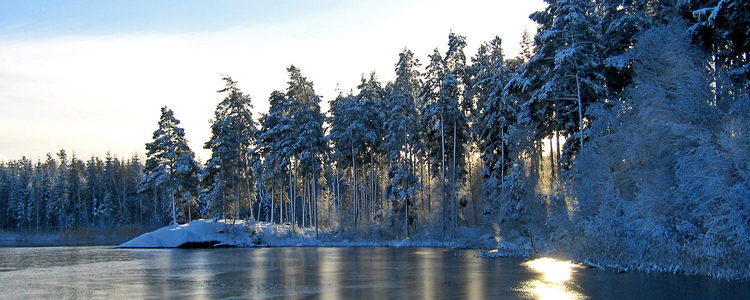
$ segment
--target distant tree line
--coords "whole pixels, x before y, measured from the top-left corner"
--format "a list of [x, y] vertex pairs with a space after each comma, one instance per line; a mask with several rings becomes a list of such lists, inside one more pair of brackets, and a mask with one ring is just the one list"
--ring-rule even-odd
[[62, 149], [54, 157], [49, 153], [45, 160], [32, 161], [26, 158], [0, 164], [0, 225], [4, 230], [43, 231], [79, 227], [102, 226], [113, 226], [131, 224], [162, 224], [166, 215], [164, 205], [138, 193], [138, 185], [143, 177], [143, 165], [138, 157], [134, 156], [128, 160], [121, 160], [108, 154], [104, 160], [94, 157], [84, 161], [74, 155], [70, 156]]
[[0, 202], [2, 227], [23, 229], [143, 222], [179, 223], [198, 218], [251, 219], [306, 228], [346, 237], [393, 238], [416, 237], [438, 239], [457, 237], [459, 227], [492, 227], [505, 249], [529, 252], [553, 249], [569, 257], [625, 266], [681, 266], [695, 272], [747, 277], [750, 259], [750, 169], [748, 150], [750, 62], [750, 3], [746, 0], [679, 1], [675, 0], [548, 0], [546, 9], [529, 16], [540, 25], [536, 35], [524, 34], [521, 54], [507, 59], [499, 37], [481, 45], [475, 55], [466, 58], [466, 37], [450, 32], [447, 51], [434, 50], [424, 67], [409, 49], [402, 50], [395, 65], [396, 80], [382, 84], [374, 72], [363, 76], [357, 90], [341, 91], [326, 114], [320, 111], [321, 98], [298, 68], [290, 66], [288, 88], [269, 95], [270, 110], [254, 120], [250, 97], [237, 88], [234, 80], [224, 75], [226, 98], [218, 104], [211, 123], [212, 137], [204, 146], [213, 153], [204, 166], [196, 162], [173, 111], [164, 107], [143, 167], [136, 157], [124, 163], [115, 159], [68, 160], [64, 152], [37, 163], [24, 159], [0, 165]]

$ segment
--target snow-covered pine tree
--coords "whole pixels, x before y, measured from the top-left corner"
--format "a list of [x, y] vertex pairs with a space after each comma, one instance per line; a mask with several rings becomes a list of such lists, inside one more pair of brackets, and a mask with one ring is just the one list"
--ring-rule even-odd
[[[119, 160], [112, 156], [110, 152], [107, 152], [104, 161], [104, 168], [101, 181], [104, 192], [104, 197], [99, 199], [98, 203], [93, 206], [93, 210], [94, 216], [98, 217], [104, 224], [110, 226], [119, 222], [120, 220], [115, 219], [116, 212], [118, 209], [118, 203], [122, 202], [121, 192], [119, 187], [120, 183], [119, 177], [117, 173], [121, 165]], [[78, 206], [77, 202], [74, 207]], [[171, 182], [167, 182], [169, 185]]]
[[98, 203], [104, 199], [105, 190], [104, 177], [104, 162], [100, 159], [93, 156], [86, 162], [85, 177], [85, 183], [84, 193], [89, 200], [90, 198], [89, 204], [81, 213], [85, 214], [87, 223], [101, 223], [105, 220], [97, 220], [98, 215], [93, 209], [98, 206]]
[[[173, 111], [165, 106], [161, 110], [161, 116], [159, 122], [159, 127], [153, 134], [154, 141], [146, 144], [147, 156], [146, 164], [143, 171], [144, 176], [140, 183], [140, 192], [166, 196], [162, 201], [168, 201], [169, 214], [173, 224], [190, 221], [188, 217], [197, 196], [198, 175], [200, 174], [200, 168], [194, 159], [194, 154], [184, 136], [184, 130], [179, 126], [180, 121], [174, 117]], [[104, 200], [110, 198], [115, 191], [106, 191], [97, 210], [97, 216], [107, 212], [111, 204]], [[108, 159], [104, 170], [112, 168]]]
[[[285, 218], [284, 213], [284, 208], [285, 204], [283, 195], [286, 193], [290, 203], [293, 194], [286, 192], [290, 190], [284, 188], [285, 184], [292, 184], [288, 180], [291, 169], [291, 159], [294, 153], [293, 148], [296, 138], [293, 130], [288, 101], [284, 93], [277, 91], [273, 91], [269, 98], [269, 110], [268, 114], [263, 114], [260, 119], [261, 129], [259, 133], [255, 152], [262, 156], [262, 180], [266, 189], [271, 189], [271, 214], [273, 217], [275, 206], [273, 202], [278, 203], [279, 213], [279, 223], [284, 223]], [[275, 198], [276, 191], [278, 191], [279, 196], [277, 201]]]
[[8, 205], [13, 221], [12, 225], [14, 229], [28, 229], [29, 219], [30, 218], [29, 203], [31, 200], [31, 190], [30, 190], [33, 173], [33, 166], [31, 161], [24, 156], [21, 160], [10, 163], [11, 175], [10, 193], [8, 199]]
[[483, 187], [485, 192], [487, 205], [484, 209], [490, 214], [497, 212], [500, 199], [505, 196], [504, 188], [506, 176], [513, 165], [511, 153], [519, 149], [511, 149], [511, 132], [517, 128], [519, 107], [518, 98], [503, 91], [511, 76], [517, 75], [507, 70], [501, 46], [501, 40], [497, 37], [489, 43], [483, 44], [474, 60], [473, 66], [476, 70], [474, 92], [477, 104], [477, 121], [474, 125], [475, 140], [478, 146], [484, 165], [482, 173], [486, 181]]
[[629, 1], [625, 2], [616, 0], [603, 0], [598, 2], [596, 14], [600, 24], [601, 32], [601, 51], [600, 56], [602, 63], [602, 71], [605, 75], [606, 98], [610, 100], [616, 99], [620, 100], [620, 93], [632, 83], [633, 77], [632, 62], [627, 54], [634, 44], [639, 33], [649, 28], [655, 22], [643, 9], [642, 1]]
[[579, 134], [577, 148], [583, 140], [582, 132], [585, 119], [583, 115], [587, 106], [599, 100], [602, 93], [601, 83], [602, 77], [598, 70], [600, 66], [598, 24], [595, 20], [593, 2], [584, 0], [567, 0], [565, 1], [550, 1], [546, 11], [533, 13], [530, 17], [540, 25], [535, 41], [537, 53], [527, 64], [522, 77], [514, 82], [517, 90], [530, 91], [531, 100], [524, 104], [526, 112], [540, 138], [550, 138], [560, 135], [574, 135]]
[[429, 157], [433, 167], [433, 176], [441, 174], [442, 194], [443, 230], [447, 229], [449, 224], [455, 229], [458, 223], [457, 198], [457, 190], [466, 173], [466, 162], [465, 155], [470, 138], [469, 131], [469, 124], [467, 117], [474, 104], [464, 96], [469, 83], [465, 57], [463, 50], [466, 45], [465, 37], [450, 32], [449, 37], [448, 49], [444, 59], [437, 50], [430, 56], [430, 62], [424, 75], [425, 81], [421, 95], [425, 102], [421, 121], [425, 129], [424, 136]]
[[395, 227], [395, 220], [403, 220], [405, 236], [409, 238], [409, 229], [418, 217], [415, 200], [420, 183], [416, 167], [416, 156], [420, 146], [419, 122], [416, 104], [421, 88], [420, 75], [418, 69], [420, 65], [413, 53], [405, 48], [399, 55], [399, 60], [396, 64], [395, 71], [397, 76], [395, 81], [391, 84], [391, 92], [387, 101], [385, 127], [388, 137], [382, 142], [387, 158], [390, 163], [388, 174], [389, 181], [385, 189], [386, 197], [391, 201], [391, 224]]
[[9, 197], [11, 190], [11, 177], [10, 173], [9, 163], [3, 160], [0, 160], [0, 228], [6, 229], [10, 227], [8, 215], [8, 203]]
[[254, 218], [252, 208], [254, 179], [248, 152], [256, 139], [256, 129], [252, 114], [252, 106], [250, 97], [246, 95], [236, 86], [237, 82], [228, 76], [223, 76], [222, 80], [226, 83], [226, 87], [217, 92], [228, 94], [217, 106], [214, 117], [211, 121], [212, 136], [210, 140], [205, 143], [204, 148], [212, 151], [211, 157], [207, 163], [202, 176], [203, 195], [206, 206], [202, 214], [207, 217], [220, 218], [232, 217], [236, 220], [240, 218], [240, 214], [243, 208], [248, 210], [250, 218]]
[[297, 136], [293, 147], [298, 169], [305, 184], [303, 186], [310, 188], [311, 195], [302, 194], [310, 203], [310, 214], [315, 230], [316, 238], [318, 233], [317, 214], [317, 192], [319, 188], [319, 180], [322, 176], [322, 160], [328, 151], [328, 146], [324, 137], [323, 124], [325, 120], [325, 116], [320, 110], [321, 97], [315, 94], [313, 83], [303, 76], [298, 68], [292, 65], [287, 70], [290, 78], [286, 92], [286, 96], [289, 102], [292, 127]]
[[36, 171], [39, 177], [39, 180], [37, 188], [36, 204], [34, 206], [36, 210], [35, 220], [36, 220], [35, 224], [37, 231], [49, 227], [49, 220], [47, 220], [45, 211], [47, 204], [50, 200], [52, 195], [52, 187], [57, 174], [57, 164], [51, 154], [47, 152], [46, 160], [42, 163], [38, 164]]
[[71, 169], [71, 161], [69, 160], [65, 151], [61, 149], [57, 154], [59, 161], [57, 177], [53, 186], [53, 190], [51, 199], [48, 203], [47, 210], [48, 218], [53, 222], [54, 226], [60, 228], [66, 228], [68, 225], [69, 216], [68, 211], [70, 196], [72, 192], [74, 175]]
[[333, 147], [331, 155], [331, 159], [336, 163], [336, 167], [340, 172], [349, 174], [350, 200], [348, 206], [351, 213], [351, 222], [353, 227], [357, 228], [359, 221], [359, 207], [358, 196], [360, 189], [357, 178], [358, 166], [362, 166], [362, 160], [361, 156], [364, 151], [364, 143], [361, 139], [365, 137], [366, 127], [365, 115], [360, 107], [356, 97], [351, 94], [344, 95], [340, 94], [337, 98], [330, 102], [329, 114], [327, 121], [330, 125], [328, 129], [329, 132], [326, 138], [330, 141]]
[[[690, 30], [702, 46], [713, 55], [713, 67], [717, 72], [715, 82], [717, 92], [718, 106], [728, 109], [732, 101], [750, 96], [750, 49], [750, 0], [715, 0], [711, 1], [693, 1], [693, 16], [697, 20]], [[721, 77], [727, 77], [732, 80], [726, 80]]]
[[368, 172], [364, 173], [365, 168], [361, 168], [364, 174], [368, 175], [362, 177], [364, 183], [365, 178], [370, 177], [366, 184], [367, 188], [363, 196], [362, 209], [367, 220], [371, 221], [374, 219], [376, 210], [382, 207], [382, 199], [380, 202], [380, 172], [381, 168], [379, 163], [382, 159], [384, 152], [382, 148], [382, 144], [386, 133], [384, 125], [386, 117], [386, 93], [381, 84], [377, 79], [375, 72], [371, 72], [368, 79], [363, 75], [361, 79], [361, 84], [357, 87], [359, 91], [356, 97], [364, 115], [365, 119], [364, 128], [366, 131], [363, 139], [367, 164]]

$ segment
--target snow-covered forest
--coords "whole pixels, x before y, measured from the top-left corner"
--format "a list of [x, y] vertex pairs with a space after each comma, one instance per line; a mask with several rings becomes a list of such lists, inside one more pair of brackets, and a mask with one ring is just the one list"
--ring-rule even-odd
[[181, 223], [200, 218], [256, 220], [313, 229], [321, 236], [354, 239], [396, 239], [449, 240], [460, 234], [462, 228], [478, 228], [493, 233], [500, 249], [524, 253], [552, 252], [565, 257], [602, 265], [740, 277], [750, 276], [750, 143], [750, 112], [750, 0], [722, 0], [547, 0], [547, 9], [529, 16], [540, 25], [536, 34], [526, 33], [519, 55], [505, 55], [500, 37], [483, 43], [474, 54], [466, 53], [466, 37], [450, 32], [446, 50], [436, 49], [423, 60], [406, 48], [394, 60], [395, 80], [382, 83], [374, 72], [363, 76], [357, 90], [341, 91], [326, 113], [321, 111], [321, 98], [299, 68], [288, 67], [288, 88], [269, 95], [270, 111], [254, 117], [250, 96], [238, 89], [232, 77], [224, 76], [223, 101], [218, 104], [211, 124], [212, 138], [203, 145], [213, 153], [205, 164], [196, 161], [175, 113], [165, 106], [144, 159], [91, 158], [85, 161], [62, 151], [37, 162], [24, 158], [0, 164], [0, 227], [5, 230], [29, 231], [77, 227]]

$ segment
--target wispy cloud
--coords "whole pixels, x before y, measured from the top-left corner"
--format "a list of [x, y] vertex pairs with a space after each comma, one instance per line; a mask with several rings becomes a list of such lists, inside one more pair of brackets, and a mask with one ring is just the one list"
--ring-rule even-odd
[[[497, 35], [503, 37], [507, 55], [515, 55], [523, 28], [534, 25], [526, 18], [528, 12], [519, 13], [511, 8], [499, 9], [503, 5], [512, 5], [510, 1], [498, 1], [497, 7], [486, 7], [487, 3], [466, 3], [461, 7], [432, 2], [408, 6], [394, 12], [382, 7], [368, 8], [349, 6], [312, 16], [250, 24], [246, 27], [202, 32], [161, 32], [117, 34], [67, 34], [52, 38], [45, 37], [13, 38], [0, 42], [0, 125], [4, 129], [0, 141], [0, 151], [11, 157], [27, 156], [35, 158], [62, 148], [76, 152], [79, 157], [102, 156], [109, 150], [121, 157], [144, 151], [144, 143], [149, 142], [159, 117], [159, 107], [166, 105], [173, 109], [185, 129], [192, 148], [206, 161], [208, 154], [200, 149], [210, 135], [208, 121], [222, 96], [214, 92], [223, 86], [219, 74], [227, 74], [239, 81], [239, 87], [252, 97], [257, 112], [267, 111], [267, 99], [272, 90], [286, 88], [286, 67], [295, 63], [314, 84], [317, 92], [327, 101], [335, 97], [337, 83], [344, 90], [356, 88], [361, 74], [375, 70], [382, 81], [390, 80], [400, 51], [408, 46], [424, 61], [435, 46], [445, 50], [449, 30], [468, 36], [467, 56], [471, 56], [479, 44]], [[477, 10], [480, 4], [486, 9]]]

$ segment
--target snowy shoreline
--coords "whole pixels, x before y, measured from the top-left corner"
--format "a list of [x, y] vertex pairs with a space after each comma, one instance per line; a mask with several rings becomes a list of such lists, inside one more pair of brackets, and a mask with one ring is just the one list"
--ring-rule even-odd
[[[313, 230], [298, 230], [294, 235], [288, 225], [273, 225], [267, 222], [253, 222], [221, 220], [216, 221], [206, 220], [196, 220], [185, 224], [168, 226], [146, 233], [116, 247], [119, 248], [203, 248], [226, 247], [419, 247], [469, 249], [476, 249], [478, 257], [493, 258], [516, 257], [532, 258], [545, 256], [538, 253], [532, 255], [531, 249], [514, 243], [509, 243], [493, 247], [480, 241], [487, 237], [479, 238], [480, 242], [471, 242], [466, 240], [448, 242], [442, 241], [403, 240], [362, 241], [315, 239]], [[658, 266], [654, 264], [624, 265], [613, 263], [592, 262], [585, 260], [573, 260], [572, 263], [585, 267], [621, 273], [637, 272], [682, 275], [707, 275], [717, 278], [728, 278], [719, 274], [707, 274], [693, 270], [685, 270], [678, 266]], [[545, 254], [552, 254], [548, 250]]]
[[486, 249], [486, 247], [473, 247], [461, 242], [426, 241], [414, 240], [351, 241], [346, 239], [338, 240], [315, 239], [313, 230], [298, 230], [294, 235], [288, 225], [272, 225], [267, 222], [253, 222], [222, 220], [215, 221], [209, 220], [196, 220], [185, 224], [167, 226], [141, 235], [117, 246], [119, 248], [201, 248], [224, 247], [429, 247]]

